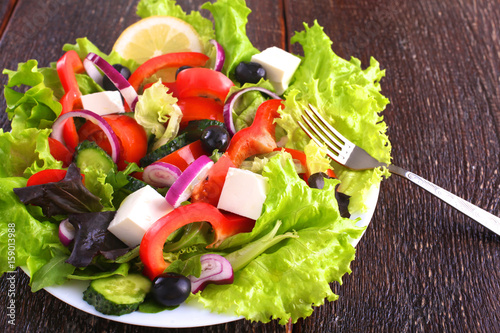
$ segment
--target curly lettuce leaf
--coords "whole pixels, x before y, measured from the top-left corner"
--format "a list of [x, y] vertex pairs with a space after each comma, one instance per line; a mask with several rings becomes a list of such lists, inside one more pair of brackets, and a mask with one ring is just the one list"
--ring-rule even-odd
[[51, 168], [58, 169], [62, 167], [62, 162], [55, 160], [50, 153], [48, 138], [51, 130], [47, 129], [40, 130], [31, 128], [15, 132], [4, 132], [0, 129], [0, 157], [2, 161], [0, 164], [0, 177], [24, 176], [28, 177], [37, 172], [43, 169]]
[[[380, 70], [378, 62], [372, 58], [369, 67], [363, 70], [358, 59], [353, 58], [349, 61], [342, 59], [333, 52], [331, 48], [332, 43], [321, 27], [316, 21], [312, 27], [304, 24], [305, 30], [297, 33], [292, 37], [291, 42], [301, 44], [304, 52], [301, 63], [295, 74], [286, 96], [285, 107], [277, 124], [286, 131], [288, 139], [286, 147], [304, 149], [310, 140], [297, 124], [302, 111], [310, 103], [318, 108], [323, 117], [346, 137], [381, 161], [389, 163], [391, 146], [386, 134], [387, 126], [380, 114], [389, 102], [380, 92], [380, 79], [385, 75], [385, 71]], [[342, 180], [339, 191], [351, 196], [350, 211], [366, 211], [366, 196], [371, 187], [379, 185], [383, 175], [388, 176], [388, 171], [379, 169], [363, 171], [352, 171], [333, 162], [337, 176]]]
[[170, 94], [165, 86], [159, 80], [149, 88], [145, 90], [143, 95], [139, 97], [134, 114], [135, 120], [145, 129], [147, 134], [155, 136], [155, 141], [152, 148], [153, 150], [158, 148], [177, 136], [179, 130], [180, 122], [182, 118], [182, 112], [176, 103], [177, 99]]
[[210, 11], [214, 17], [215, 27], [215, 35], [216, 39], [225, 50], [226, 57], [223, 69], [223, 73], [234, 80], [234, 70], [241, 61], [250, 61], [252, 56], [260, 51], [252, 45], [246, 33], [247, 16], [252, 12], [246, 5], [244, 0], [219, 0], [214, 3], [207, 2], [201, 7]]
[[[38, 62], [35, 60], [28, 60], [27, 62], [18, 64], [17, 71], [4, 69], [2, 74], [6, 74], [9, 78], [4, 90], [4, 94], [7, 106], [6, 110], [13, 132], [20, 131], [27, 128], [50, 128], [54, 120], [58, 117], [61, 112], [62, 108], [61, 104], [55, 100], [53, 91], [44, 84], [44, 75], [38, 70]], [[25, 92], [18, 92], [11, 87], [26, 86], [31, 87]]]
[[76, 39], [76, 44], [66, 44], [62, 47], [64, 51], [75, 50], [78, 54], [80, 59], [83, 61], [90, 52], [94, 53], [98, 55], [112, 65], [116, 64], [120, 64], [126, 67], [132, 71], [132, 72], [136, 70], [139, 65], [135, 61], [131, 59], [127, 60], [120, 56], [117, 52], [113, 51], [108, 55], [104, 53], [94, 44], [85, 37]]
[[200, 12], [196, 11], [186, 14], [180, 6], [176, 4], [176, 1], [172, 0], [141, 0], [137, 6], [137, 15], [143, 18], [159, 15], [176, 17], [190, 24], [197, 31], [204, 46], [205, 52], [207, 54], [211, 47], [212, 47], [208, 40], [215, 38], [215, 35], [212, 21], [201, 16]]
[[[59, 249], [62, 253], [68, 250], [60, 243], [58, 235], [58, 226], [46, 220], [36, 220], [29, 212], [27, 207], [19, 201], [18, 197], [14, 194], [13, 189], [26, 186], [26, 179], [21, 177], [7, 177], [5, 178], [0, 178], [0, 209], [2, 216], [0, 223], [0, 275], [6, 272], [15, 270], [16, 267], [23, 266], [27, 267], [32, 278], [30, 283], [34, 283], [33, 278], [37, 271], [52, 259], [54, 250]], [[9, 263], [8, 246], [9, 233], [15, 236], [15, 250], [14, 263]], [[15, 224], [14, 228], [9, 227], [10, 224]]]

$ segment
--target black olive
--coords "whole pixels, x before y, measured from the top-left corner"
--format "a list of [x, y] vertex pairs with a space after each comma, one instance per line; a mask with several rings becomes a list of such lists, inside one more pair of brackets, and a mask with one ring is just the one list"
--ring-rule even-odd
[[[130, 70], [126, 67], [120, 64], [114, 64], [113, 66], [127, 81], [131, 74]], [[109, 78], [105, 75], [103, 79], [103, 88], [106, 90], [111, 91], [118, 90], [118, 88], [113, 84]]]
[[176, 71], [175, 75], [175, 79], [177, 79], [178, 74], [182, 71], [189, 68], [192, 68], [192, 66], [183, 66], [179, 67]]
[[308, 179], [308, 181], [309, 187], [313, 188], [322, 189], [324, 186], [324, 180], [325, 178], [328, 179], [330, 178], [327, 174], [322, 172], [318, 172], [311, 175]]
[[224, 127], [216, 125], [212, 125], [205, 128], [202, 133], [200, 138], [202, 147], [207, 153], [212, 153], [216, 148], [220, 152], [224, 152], [229, 145], [230, 137], [228, 131]]
[[184, 302], [191, 293], [191, 283], [189, 279], [183, 275], [169, 272], [170, 273], [163, 273], [154, 279], [151, 293], [154, 299], [159, 303], [166, 306], [177, 306]]
[[262, 79], [266, 79], [266, 72], [264, 68], [259, 63], [253, 62], [242, 62], [238, 64], [235, 70], [235, 74], [236, 80], [242, 84], [247, 83], [258, 83]]

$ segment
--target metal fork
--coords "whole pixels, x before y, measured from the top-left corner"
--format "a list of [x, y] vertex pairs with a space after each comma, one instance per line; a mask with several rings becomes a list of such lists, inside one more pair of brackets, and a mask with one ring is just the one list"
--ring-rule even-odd
[[386, 167], [391, 172], [407, 179], [418, 185], [445, 202], [499, 235], [500, 235], [500, 218], [470, 203], [430, 182], [415, 174], [395, 165], [388, 165], [377, 160], [361, 148], [352, 143], [342, 135], [334, 128], [321, 116], [316, 108], [309, 104], [309, 109], [305, 109], [301, 116], [304, 122], [298, 121], [299, 125], [306, 134], [320, 146], [326, 145], [328, 149], [328, 156], [337, 162], [351, 169], [358, 170], [362, 170], [371, 169], [379, 167]]

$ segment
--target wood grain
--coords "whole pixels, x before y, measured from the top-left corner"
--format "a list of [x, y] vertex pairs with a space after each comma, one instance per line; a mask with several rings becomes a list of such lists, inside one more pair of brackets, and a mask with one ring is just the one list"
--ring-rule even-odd
[[[382, 81], [383, 92], [391, 101], [384, 115], [393, 149], [393, 161], [497, 215], [500, 215], [500, 35], [500, 7], [495, 1], [481, 0], [406, 1], [332, 0], [328, 1], [288, 0], [275, 1], [246, 0], [252, 11], [246, 32], [259, 50], [275, 44], [299, 53], [301, 48], [288, 42], [295, 32], [303, 29], [302, 21], [311, 24], [317, 19], [331, 38], [333, 51], [345, 58], [358, 57], [366, 67], [373, 55], [386, 70], [386, 76]], [[500, 238], [405, 180], [394, 175], [382, 183], [378, 207], [369, 228], [357, 249], [357, 258], [352, 265], [352, 274], [345, 277], [343, 285], [331, 285], [341, 299], [317, 308], [311, 316], [293, 325], [293, 332], [500, 332]], [[78, 1], [54, 0], [49, 3], [29, 0], [19, 0], [0, 42], [0, 67], [13, 68], [20, 62], [32, 58], [38, 59], [43, 67], [62, 56], [61, 46], [85, 35], [106, 52], [125, 27], [135, 21], [135, 1]], [[6, 325], [5, 309], [0, 306], [0, 326], [16, 332], [156, 332], [160, 330], [116, 323], [88, 315], [65, 304], [43, 291], [31, 294], [27, 278], [20, 273], [17, 282], [17, 309], [15, 329]], [[285, 332], [285, 327], [273, 322], [265, 324], [243, 321], [201, 328], [161, 330], [170, 332]], [[6, 276], [0, 278], [0, 304], [6, 304]], [[182, 1], [183, 8], [198, 10], [203, 1]], [[1, 126], [8, 128], [4, 114]], [[3, 85], [7, 80], [3, 75], [0, 79]], [[6, 105], [2, 95], [0, 105]]]

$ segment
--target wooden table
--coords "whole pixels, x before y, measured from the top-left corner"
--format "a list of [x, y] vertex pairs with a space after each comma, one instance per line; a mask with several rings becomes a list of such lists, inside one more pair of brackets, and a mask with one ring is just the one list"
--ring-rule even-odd
[[[345, 58], [358, 57], [366, 67], [373, 55], [387, 71], [382, 83], [383, 92], [391, 101], [384, 114], [393, 148], [394, 163], [407, 168], [497, 215], [500, 211], [500, 4], [489, 0], [397, 1], [391, 0], [371, 1], [247, 0], [248, 6], [253, 10], [247, 30], [251, 41], [260, 49], [275, 45], [300, 53], [297, 46], [289, 44], [289, 38], [302, 28], [302, 21], [312, 23], [316, 18], [331, 38], [335, 52]], [[357, 258], [352, 265], [352, 275], [344, 277], [344, 285], [332, 285], [340, 300], [317, 308], [311, 316], [293, 325], [293, 332], [500, 332], [500, 237], [447, 206], [421, 189], [395, 175], [382, 183], [378, 206], [371, 225], [357, 248]], [[86, 36], [107, 53], [122, 30], [138, 19], [135, 14], [136, 0], [94, 0], [64, 1], [3, 0], [0, 5], [0, 68], [16, 69], [17, 63], [36, 58], [42, 67], [61, 57], [63, 43], [73, 43], [76, 38]], [[6, 324], [7, 280], [1, 277], [0, 326], [17, 332], [156, 332], [161, 330], [116, 323], [89, 315], [62, 302], [43, 291], [32, 295], [26, 277], [20, 274], [17, 283], [16, 329]], [[169, 332], [285, 332], [286, 328], [275, 322], [265, 324], [242, 321], [202, 328], [162, 330]], [[198, 9], [203, 0], [180, 1], [185, 10]], [[0, 119], [4, 129], [10, 128], [3, 112]], [[0, 101], [3, 111], [5, 102], [2, 94]], [[1, 76], [1, 83], [5, 84], [7, 76]]]

